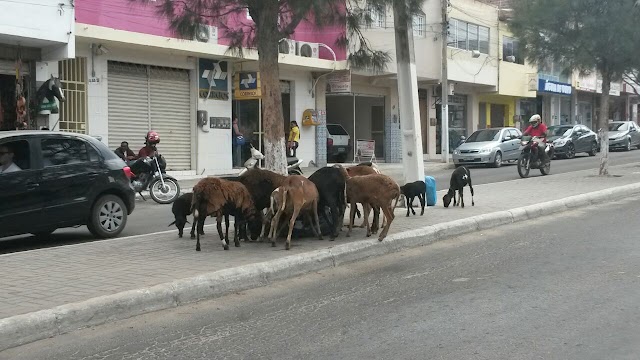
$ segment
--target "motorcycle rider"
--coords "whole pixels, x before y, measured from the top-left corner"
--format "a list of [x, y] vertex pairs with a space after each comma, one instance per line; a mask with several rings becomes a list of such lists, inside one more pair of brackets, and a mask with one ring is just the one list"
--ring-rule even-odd
[[160, 143], [160, 139], [158, 133], [154, 131], [148, 131], [145, 137], [145, 146], [140, 149], [138, 155], [138, 159], [143, 159], [146, 157], [151, 157], [155, 155], [157, 151], [156, 144]]
[[523, 133], [523, 136], [532, 136], [534, 141], [538, 147], [538, 154], [541, 154], [541, 160], [545, 163], [549, 160], [547, 154], [545, 150], [546, 146], [547, 130], [547, 126], [541, 122], [541, 118], [539, 114], [534, 114], [529, 120], [529, 125]]

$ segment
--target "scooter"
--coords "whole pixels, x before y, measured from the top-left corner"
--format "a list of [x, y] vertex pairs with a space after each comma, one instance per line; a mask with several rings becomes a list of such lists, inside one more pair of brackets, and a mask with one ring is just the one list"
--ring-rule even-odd
[[[251, 156], [244, 164], [244, 168], [240, 171], [239, 175], [243, 174], [250, 169], [258, 169], [259, 160], [263, 160], [265, 158], [263, 154], [250, 143], [250, 147]], [[287, 170], [289, 175], [302, 175], [303, 173], [300, 167], [304, 159], [299, 159], [295, 157], [287, 157]]]

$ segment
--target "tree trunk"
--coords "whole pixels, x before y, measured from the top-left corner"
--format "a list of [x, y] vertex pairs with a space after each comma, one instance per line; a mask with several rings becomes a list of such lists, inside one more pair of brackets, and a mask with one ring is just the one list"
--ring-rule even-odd
[[607, 71], [602, 71], [603, 80], [602, 85], [602, 92], [600, 113], [598, 123], [598, 129], [599, 127], [598, 135], [600, 138], [601, 160], [599, 170], [599, 175], [604, 176], [609, 175], [608, 169], [609, 141], [608, 131], [610, 86], [611, 82], [611, 74]]
[[262, 99], [262, 115], [263, 137], [265, 154], [265, 167], [270, 170], [283, 175], [287, 175], [286, 166], [285, 139], [281, 92], [279, 82], [278, 52], [279, 36], [277, 21], [279, 16], [279, 0], [261, 0], [258, 24], [261, 26], [257, 31], [258, 41], [259, 65]]
[[417, 75], [414, 50], [413, 31], [411, 24], [412, 18], [408, 12], [405, 0], [393, 0], [396, 50], [400, 120], [402, 132], [402, 158], [405, 183], [424, 180], [424, 168], [419, 104], [417, 84]]

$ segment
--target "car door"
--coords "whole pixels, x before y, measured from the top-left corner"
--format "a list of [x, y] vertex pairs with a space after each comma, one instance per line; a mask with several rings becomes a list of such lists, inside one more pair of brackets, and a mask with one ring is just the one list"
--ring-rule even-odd
[[78, 225], [83, 219], [88, 218], [94, 189], [94, 182], [101, 171], [99, 161], [91, 161], [89, 150], [90, 145], [80, 138], [69, 136], [50, 136], [44, 138], [40, 141], [41, 157], [43, 162], [42, 179], [42, 184], [46, 198], [43, 212], [50, 223], [60, 226]]
[[511, 137], [511, 140], [509, 141], [510, 145], [511, 151], [509, 159], [512, 160], [517, 160], [519, 156], [520, 151], [520, 138], [521, 134], [515, 129], [509, 129], [509, 133]]
[[572, 130], [571, 138], [574, 145], [575, 152], [578, 153], [582, 152], [587, 151], [585, 144], [585, 138], [586, 134], [581, 127], [582, 126], [574, 126]]
[[632, 146], [636, 146], [640, 145], [640, 132], [637, 125], [633, 122], [629, 122], [630, 136], [631, 134], [632, 142]]
[[40, 185], [41, 170], [36, 167], [35, 154], [32, 147], [32, 143], [27, 138], [13, 138], [0, 141], [0, 145], [11, 145], [14, 152], [14, 163], [20, 167], [20, 171], [5, 173], [0, 173], [0, 236], [28, 233], [34, 229], [33, 224], [41, 224], [44, 199]]

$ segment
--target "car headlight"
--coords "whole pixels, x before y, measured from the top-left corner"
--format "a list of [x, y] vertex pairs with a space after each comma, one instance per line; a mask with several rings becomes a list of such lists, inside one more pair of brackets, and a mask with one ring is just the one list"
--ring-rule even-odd
[[458, 149], [454, 149], [453, 153], [454, 155], [458, 155], [459, 154], [459, 150]]
[[568, 139], [558, 139], [554, 141], [554, 145], [557, 146], [564, 146], [566, 144], [567, 140]]
[[492, 148], [482, 148], [479, 152], [484, 154], [486, 153], [490, 153], [492, 150]]

